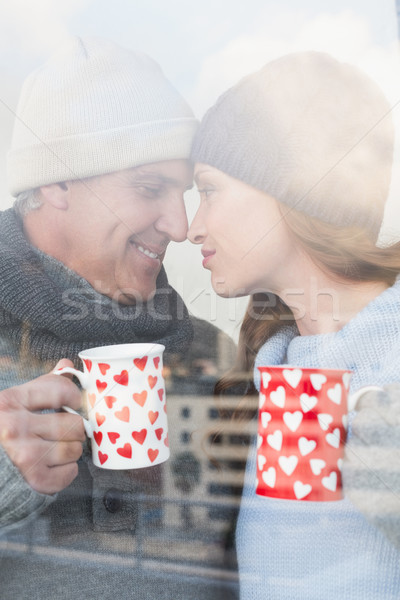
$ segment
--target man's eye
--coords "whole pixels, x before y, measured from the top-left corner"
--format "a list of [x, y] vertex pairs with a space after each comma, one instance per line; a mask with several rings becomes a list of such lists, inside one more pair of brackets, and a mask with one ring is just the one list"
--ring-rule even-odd
[[160, 187], [150, 186], [145, 185], [141, 185], [137, 187], [137, 190], [143, 195], [148, 198], [156, 198], [160, 195], [161, 191]]

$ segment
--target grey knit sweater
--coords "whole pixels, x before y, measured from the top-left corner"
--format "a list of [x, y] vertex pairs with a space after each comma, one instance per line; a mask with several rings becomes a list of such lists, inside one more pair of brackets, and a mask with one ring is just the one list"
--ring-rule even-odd
[[[209, 552], [220, 542], [203, 531], [199, 540], [199, 530], [169, 527], [165, 516], [169, 505], [163, 493], [164, 465], [133, 471], [107, 471], [93, 467], [88, 446], [79, 462], [79, 475], [69, 487], [54, 497], [32, 491], [0, 445], [0, 600], [60, 600], [163, 599], [167, 600], [197, 599], [212, 600], [237, 598], [236, 586], [207, 575], [206, 556], [201, 567], [194, 566], [185, 555], [184, 538], [196, 541], [197, 547]], [[216, 354], [217, 330], [210, 325], [189, 318], [177, 294], [169, 287], [163, 272], [157, 282], [169, 291], [155, 300], [156, 312], [165, 317], [158, 320], [144, 308], [140, 313], [129, 315], [130, 307], [121, 323], [113, 317], [113, 307], [110, 300], [95, 293], [89, 285], [59, 263], [30, 247], [22, 234], [21, 225], [12, 210], [0, 214], [0, 387], [4, 388], [42, 373], [63, 355], [75, 359], [80, 348], [121, 341], [158, 340], [167, 346], [167, 359], [185, 372], [185, 377], [175, 381], [173, 392], [177, 394], [184, 383], [186, 393], [199, 394], [212, 389], [212, 381], [203, 381], [194, 373], [196, 360]], [[77, 307], [88, 315], [85, 321], [75, 319]], [[193, 324], [195, 332], [195, 352], [189, 348]], [[96, 317], [108, 313], [108, 319]]]

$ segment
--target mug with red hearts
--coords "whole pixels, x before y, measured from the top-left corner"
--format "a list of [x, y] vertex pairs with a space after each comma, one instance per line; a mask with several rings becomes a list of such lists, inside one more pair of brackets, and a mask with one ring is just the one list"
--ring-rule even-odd
[[[83, 372], [69, 367], [58, 369], [55, 373], [59, 375], [66, 373], [75, 374], [86, 393], [88, 419], [84, 419], [85, 430], [92, 443], [92, 458], [95, 466], [108, 469], [133, 469], [151, 466], [164, 462], [169, 458], [168, 431], [166, 405], [165, 384], [162, 371], [164, 346], [159, 344], [146, 343], [114, 345], [94, 348], [80, 352], [79, 356], [83, 363]], [[66, 411], [76, 413], [71, 408], [63, 407]]]
[[257, 484], [256, 491], [257, 495], [286, 499], [314, 501], [329, 501], [342, 499], [341, 472], [347, 428], [347, 414], [353, 408], [360, 395], [372, 389], [381, 389], [374, 386], [363, 387], [349, 398], [348, 393], [352, 372], [347, 370], [306, 368], [283, 366], [258, 366], [261, 378], [259, 401], [258, 437], [257, 452]]

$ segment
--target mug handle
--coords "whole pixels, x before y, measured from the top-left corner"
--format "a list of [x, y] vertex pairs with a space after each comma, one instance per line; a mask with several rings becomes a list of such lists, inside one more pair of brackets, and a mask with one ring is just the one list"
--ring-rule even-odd
[[369, 392], [372, 391], [384, 391], [382, 387], [372, 385], [370, 386], [366, 386], [362, 387], [353, 394], [348, 398], [348, 411], [350, 412], [354, 410], [357, 402], [364, 394]]
[[[52, 372], [56, 375], [61, 375], [65, 373], [72, 374], [76, 376], [80, 383], [83, 389], [87, 389], [88, 382], [88, 378], [86, 374], [78, 370], [71, 367], [64, 367]], [[63, 410], [72, 414], [79, 416], [83, 421], [84, 426], [86, 433], [89, 438], [93, 438], [93, 430], [91, 425], [89, 421], [83, 417], [78, 412], [71, 408], [67, 406], [62, 406]]]

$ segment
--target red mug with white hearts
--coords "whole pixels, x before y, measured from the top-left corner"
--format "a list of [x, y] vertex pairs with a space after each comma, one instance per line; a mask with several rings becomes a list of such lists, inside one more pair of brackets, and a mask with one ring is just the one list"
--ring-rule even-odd
[[[92, 458], [95, 466], [107, 469], [132, 469], [153, 466], [169, 459], [168, 430], [166, 407], [165, 384], [162, 372], [164, 346], [159, 344], [142, 344], [127, 344], [98, 347], [82, 351], [79, 356], [83, 363], [83, 372], [69, 367], [58, 369], [55, 373], [59, 375], [70, 373], [76, 376], [86, 393], [87, 419], [84, 419], [85, 430], [92, 443]], [[76, 412], [66, 407], [62, 407], [69, 412]]]
[[360, 395], [371, 389], [379, 389], [374, 386], [364, 387], [349, 398], [348, 391], [352, 372], [347, 370], [306, 368], [283, 366], [263, 366], [258, 368], [261, 377], [259, 401], [257, 460], [257, 481], [256, 494], [264, 496], [278, 498], [309, 501], [329, 501], [342, 499], [341, 472], [347, 428], [347, 414], [354, 406]]

